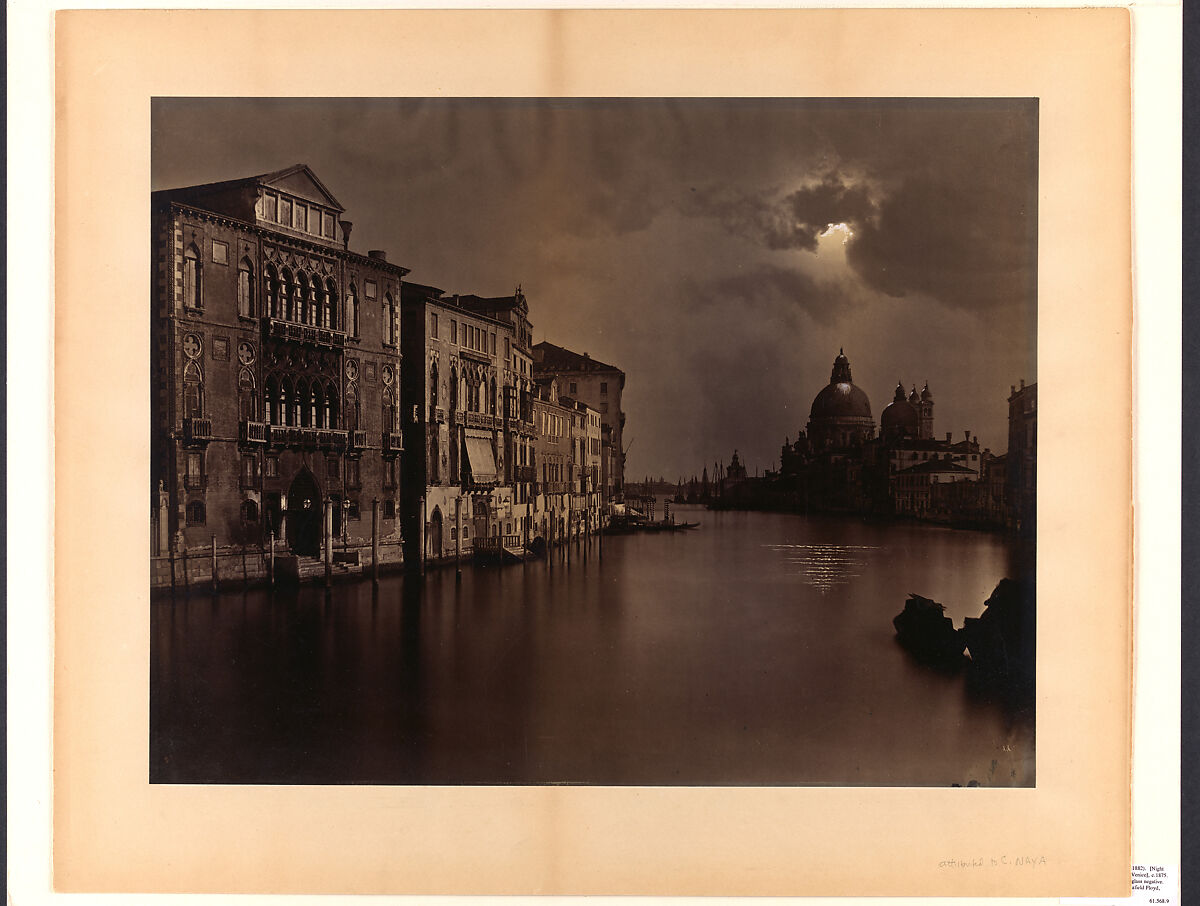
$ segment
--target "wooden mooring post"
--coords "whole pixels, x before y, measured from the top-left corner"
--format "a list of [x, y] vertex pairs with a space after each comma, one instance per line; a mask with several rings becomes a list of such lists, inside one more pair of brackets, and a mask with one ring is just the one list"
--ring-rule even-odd
[[219, 580], [217, 558], [217, 548], [216, 537], [214, 533], [211, 537], [211, 576], [212, 592], [217, 594]]
[[380, 501], [376, 496], [372, 503], [372, 576], [373, 582], [377, 584], [379, 579], [379, 560], [380, 556], [379, 535], [380, 511]]
[[461, 511], [462, 498], [460, 493], [455, 500], [455, 575], [457, 583], [461, 583], [462, 576], [461, 565], [462, 527]]
[[330, 499], [326, 498], [323, 503], [322, 522], [322, 530], [324, 545], [324, 583], [327, 588], [331, 586], [333, 545], [332, 536], [332, 504]]

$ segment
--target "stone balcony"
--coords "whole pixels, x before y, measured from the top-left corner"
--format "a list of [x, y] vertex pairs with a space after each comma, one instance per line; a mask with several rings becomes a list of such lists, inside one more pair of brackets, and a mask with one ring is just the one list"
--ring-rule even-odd
[[267, 439], [268, 426], [262, 422], [244, 420], [239, 421], [239, 440], [243, 442], [252, 443], [265, 443]]
[[384, 431], [382, 435], [382, 444], [383, 448], [386, 453], [398, 453], [403, 451], [403, 437], [401, 433]]
[[317, 346], [340, 348], [345, 347], [346, 337], [344, 332], [327, 328], [281, 320], [267, 316], [264, 320], [264, 329], [267, 336]]
[[206, 442], [213, 439], [212, 423], [210, 418], [185, 417], [183, 421], [184, 437], [188, 442]]
[[341, 449], [348, 446], [350, 432], [338, 429], [319, 428], [295, 426], [265, 425], [269, 444], [276, 447], [290, 447], [313, 450], [318, 449]]

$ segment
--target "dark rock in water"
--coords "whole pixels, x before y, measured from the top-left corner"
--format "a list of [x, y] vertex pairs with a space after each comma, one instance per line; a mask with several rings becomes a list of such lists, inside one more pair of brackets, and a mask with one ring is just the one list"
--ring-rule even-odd
[[917, 658], [927, 662], [944, 665], [953, 665], [961, 663], [964, 647], [964, 640], [950, 618], [944, 615], [944, 605], [916, 594], [910, 594], [903, 611], [894, 618], [893, 623], [899, 641]]
[[999, 691], [1010, 697], [1031, 698], [1033, 693], [1036, 653], [1036, 606], [1033, 582], [1006, 579], [1001, 580], [985, 604], [984, 612], [977, 618], [965, 618], [962, 633], [971, 661], [972, 682], [979, 688]]

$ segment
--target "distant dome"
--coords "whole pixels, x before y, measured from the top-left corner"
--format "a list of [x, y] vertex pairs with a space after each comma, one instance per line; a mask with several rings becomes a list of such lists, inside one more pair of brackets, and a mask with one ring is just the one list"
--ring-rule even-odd
[[917, 432], [918, 414], [913, 406], [902, 398], [891, 403], [881, 413], [880, 423], [883, 430], [904, 429], [914, 434]]
[[846, 417], [871, 418], [871, 413], [869, 399], [864, 391], [850, 382], [830, 383], [818, 393], [813, 402], [810, 412], [810, 418], [837, 418]]
[[870, 401], [865, 392], [853, 384], [850, 364], [843, 350], [835, 359], [829, 384], [820, 391], [814, 399], [810, 411], [809, 438], [816, 449], [833, 448], [843, 448], [862, 441], [869, 440], [874, 434], [875, 425], [871, 415]]

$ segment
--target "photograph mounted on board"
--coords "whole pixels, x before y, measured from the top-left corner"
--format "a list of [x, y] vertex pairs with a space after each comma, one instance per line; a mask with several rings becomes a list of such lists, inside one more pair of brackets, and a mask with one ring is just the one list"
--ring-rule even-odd
[[1038, 100], [1029, 98], [794, 99], [774, 98], [504, 99], [154, 98], [151, 109], [150, 779], [152, 783], [699, 786], [1035, 786]]

